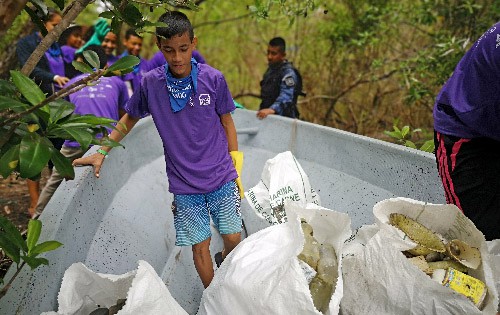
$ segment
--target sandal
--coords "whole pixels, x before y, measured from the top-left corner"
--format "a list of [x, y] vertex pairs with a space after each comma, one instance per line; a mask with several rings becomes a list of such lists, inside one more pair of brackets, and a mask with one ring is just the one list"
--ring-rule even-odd
[[216, 252], [215, 256], [214, 256], [217, 267], [218, 268], [219, 268], [223, 261], [224, 260], [222, 256], [222, 251], [217, 253]]

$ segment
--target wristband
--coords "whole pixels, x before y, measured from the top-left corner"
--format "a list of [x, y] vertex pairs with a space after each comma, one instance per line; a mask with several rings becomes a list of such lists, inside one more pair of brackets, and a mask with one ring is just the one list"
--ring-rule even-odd
[[105, 157], [107, 157], [108, 153], [108, 152], [102, 149], [98, 149], [97, 152], [101, 154]]

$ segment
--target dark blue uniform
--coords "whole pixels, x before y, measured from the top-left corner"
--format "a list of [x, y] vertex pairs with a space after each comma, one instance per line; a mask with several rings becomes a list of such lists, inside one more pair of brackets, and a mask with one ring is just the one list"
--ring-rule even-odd
[[296, 105], [298, 96], [301, 92], [301, 80], [298, 74], [290, 62], [286, 61], [278, 65], [270, 65], [260, 83], [261, 87], [261, 95], [262, 101], [260, 105], [260, 109], [271, 108], [279, 115], [294, 118], [298, 118], [298, 111]]

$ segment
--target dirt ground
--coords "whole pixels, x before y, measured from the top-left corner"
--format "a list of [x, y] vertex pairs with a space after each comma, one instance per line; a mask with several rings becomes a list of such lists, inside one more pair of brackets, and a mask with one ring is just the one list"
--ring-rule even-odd
[[[26, 180], [21, 178], [18, 178], [14, 175], [11, 176], [5, 179], [0, 177], [0, 214], [8, 219], [17, 226], [21, 232], [26, 230], [29, 219], [28, 206], [29, 208], [30, 199], [27, 187]], [[41, 189], [45, 183], [48, 176], [48, 171], [47, 168], [42, 172], [42, 177], [40, 183]]]

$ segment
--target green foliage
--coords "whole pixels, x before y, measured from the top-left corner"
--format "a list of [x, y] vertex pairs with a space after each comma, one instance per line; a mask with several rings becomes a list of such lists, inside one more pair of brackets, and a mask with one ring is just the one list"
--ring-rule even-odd
[[48, 261], [44, 258], [36, 257], [43, 253], [54, 250], [63, 245], [60, 242], [54, 241], [47, 241], [40, 243], [38, 243], [42, 227], [42, 222], [38, 220], [30, 220], [28, 225], [27, 238], [25, 241], [24, 239], [19, 231], [9, 220], [2, 216], [0, 216], [0, 247], [10, 259], [18, 265], [18, 268], [21, 268], [20, 264], [24, 262], [34, 269], [43, 264], [47, 265]]
[[[83, 149], [92, 144], [104, 144], [115, 147], [119, 144], [106, 138], [107, 131], [104, 127], [113, 129], [116, 121], [106, 118], [74, 114], [74, 105], [62, 99], [64, 95], [84, 86], [92, 84], [101, 76], [109, 76], [118, 75], [132, 71], [133, 67], [139, 63], [139, 59], [134, 56], [127, 56], [117, 61], [113, 66], [105, 70], [93, 70], [86, 63], [74, 62], [76, 68], [89, 73], [89, 76], [47, 98], [37, 85], [28, 77], [17, 71], [11, 71], [12, 82], [0, 80], [0, 175], [5, 178], [13, 172], [17, 172], [21, 177], [35, 179], [39, 177], [42, 170], [50, 159], [58, 170], [65, 178], [74, 178], [74, 171], [70, 161], [54, 148], [48, 138], [60, 138], [78, 141]], [[89, 64], [96, 68], [99, 68], [99, 59], [95, 52], [85, 51], [84, 56]], [[104, 134], [104, 138], [98, 139], [97, 134]]]
[[415, 129], [411, 130], [410, 126], [406, 125], [400, 129], [397, 125], [397, 121], [393, 126], [393, 131], [384, 131], [384, 133], [394, 139], [396, 143], [403, 145], [410, 148], [417, 149], [427, 152], [432, 153], [434, 150], [434, 139], [420, 140], [417, 142], [411, 140], [419, 133], [423, 131], [420, 129]]

